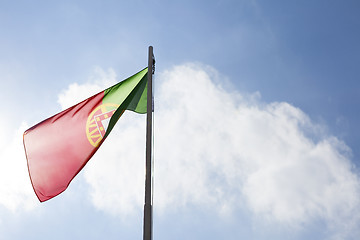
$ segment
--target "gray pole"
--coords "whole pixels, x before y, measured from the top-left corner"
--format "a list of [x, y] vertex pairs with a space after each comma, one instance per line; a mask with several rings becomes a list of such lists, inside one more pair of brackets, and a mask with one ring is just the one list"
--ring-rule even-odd
[[147, 115], [146, 138], [146, 163], [145, 194], [144, 215], [143, 236], [143, 240], [152, 240], [152, 114], [153, 110], [152, 99], [152, 82], [153, 66], [155, 62], [153, 55], [153, 47], [149, 45], [148, 68], [148, 72], [147, 101]]

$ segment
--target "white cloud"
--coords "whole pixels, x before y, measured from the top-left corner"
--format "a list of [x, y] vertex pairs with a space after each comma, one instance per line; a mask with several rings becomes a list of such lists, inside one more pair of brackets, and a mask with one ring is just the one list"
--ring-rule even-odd
[[[30, 210], [36, 206], [37, 199], [32, 188], [27, 169], [26, 159], [22, 142], [22, 133], [28, 128], [27, 124], [23, 123], [18, 130], [8, 134], [8, 138], [1, 138], [0, 149], [0, 205], [14, 212], [20, 209]], [[2, 124], [1, 124], [3, 126], [7, 126]]]
[[[234, 210], [246, 207], [258, 218], [288, 226], [298, 227], [319, 219], [326, 222], [335, 236], [342, 237], [348, 232], [353, 231], [359, 223], [360, 210], [360, 181], [350, 160], [351, 151], [344, 143], [323, 131], [323, 127], [312, 122], [303, 111], [285, 102], [264, 103], [259, 100], [259, 94], [249, 96], [233, 91], [226, 90], [219, 84], [221, 76], [212, 68], [195, 64], [184, 64], [158, 74], [155, 81], [158, 86], [155, 97], [155, 209], [160, 212], [175, 211], [184, 207], [193, 206], [215, 209], [218, 213], [225, 216]], [[145, 143], [145, 116], [127, 112], [120, 120], [114, 131], [86, 168], [85, 177], [90, 186], [91, 199], [96, 207], [110, 213], [125, 216], [141, 210], [143, 202]], [[84, 85], [77, 85], [76, 89], [72, 86], [60, 96], [59, 102], [66, 102], [77, 94], [77, 89], [81, 89]], [[94, 83], [91, 85], [98, 89], [104, 85]]]
[[115, 130], [109, 136], [90, 162], [89, 162], [85, 172], [85, 177], [90, 186], [89, 192], [95, 206], [112, 214], [116, 215], [120, 215], [124, 217], [129, 217], [139, 210], [143, 204], [144, 185], [145, 133], [145, 115], [140, 115], [136, 116], [134, 112], [125, 112], [121, 118]]

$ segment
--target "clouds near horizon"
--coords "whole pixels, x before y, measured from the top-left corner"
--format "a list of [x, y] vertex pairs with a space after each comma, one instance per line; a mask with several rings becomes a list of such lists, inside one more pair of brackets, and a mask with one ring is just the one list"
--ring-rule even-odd
[[[350, 161], [351, 149], [343, 142], [326, 131], [324, 126], [314, 122], [300, 109], [285, 102], [266, 103], [261, 101], [259, 94], [244, 94], [224, 88], [220, 83], [222, 76], [213, 68], [199, 64], [189, 63], [175, 67], [156, 75], [155, 113], [155, 190], [154, 203], [160, 214], [170, 211], [195, 206], [213, 209], [222, 216], [231, 215], [232, 211], [242, 209], [245, 205], [254, 215], [264, 220], [297, 228], [317, 220], [324, 220], [335, 233], [346, 234], [348, 228], [354, 229], [359, 224], [360, 194], [360, 183], [357, 171]], [[112, 140], [108, 139], [106, 149], [97, 156], [100, 160], [95, 160], [92, 168], [84, 174], [92, 189], [91, 194], [95, 206], [108, 212], [121, 214], [129, 213], [129, 209], [141, 209], [143, 200], [144, 151], [145, 121], [143, 117], [130, 114], [119, 121], [118, 131], [113, 133]], [[108, 154], [115, 154], [109, 149], [115, 149], [116, 157], [110, 158]]]
[[[155, 187], [154, 204], [160, 216], [164, 216], [168, 212], [193, 207], [213, 210], [222, 217], [229, 217], [234, 210], [239, 211], [246, 209], [256, 218], [262, 221], [298, 229], [314, 221], [320, 220], [325, 222], [332, 238], [340, 238], [355, 230], [360, 222], [360, 183], [358, 171], [351, 163], [351, 150], [346, 144], [325, 130], [324, 126], [313, 121], [300, 109], [286, 102], [263, 102], [259, 93], [249, 94], [232, 90], [230, 86], [224, 86], [221, 74], [214, 68], [196, 63], [185, 63], [171, 68], [155, 75], [155, 150]], [[116, 216], [131, 216], [142, 210], [143, 202], [145, 139], [145, 115], [126, 112], [103, 145], [86, 167], [83, 175], [89, 186], [89, 198], [96, 208]], [[4, 143], [8, 148], [0, 153], [0, 180], [23, 179], [19, 183], [12, 181], [8, 188], [0, 188], [0, 205], [12, 210], [26, 206], [32, 188], [22, 187], [28, 175], [8, 176], [5, 169], [21, 166], [17, 162], [22, 160], [18, 132], [11, 142]], [[105, 71], [98, 67], [93, 77], [85, 84], [73, 83], [59, 94], [58, 101], [64, 108], [113, 84], [116, 80], [116, 73], [111, 69]], [[10, 156], [14, 159], [11, 163], [6, 161]], [[27, 169], [21, 164], [22, 173]]]

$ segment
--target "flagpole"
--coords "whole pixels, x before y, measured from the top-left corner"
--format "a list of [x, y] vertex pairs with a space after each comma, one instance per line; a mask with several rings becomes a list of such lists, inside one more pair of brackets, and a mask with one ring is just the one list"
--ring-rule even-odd
[[152, 76], [154, 71], [153, 67], [155, 63], [155, 60], [153, 54], [153, 47], [149, 45], [148, 66], [148, 71], [147, 78], [148, 76], [147, 97], [147, 114], [146, 137], [146, 165], [145, 188], [145, 196], [144, 213], [143, 236], [143, 240], [152, 240], [152, 118], [153, 106], [152, 83]]

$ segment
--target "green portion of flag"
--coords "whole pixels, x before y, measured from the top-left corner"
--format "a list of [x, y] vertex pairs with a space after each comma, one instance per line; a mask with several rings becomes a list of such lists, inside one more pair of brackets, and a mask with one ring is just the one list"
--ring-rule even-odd
[[[120, 105], [111, 118], [107, 129], [104, 137], [107, 137], [110, 132], [122, 114], [126, 110], [131, 110], [138, 113], [147, 113], [147, 76], [148, 68], [145, 69], [136, 74], [123, 82], [123, 84], [118, 84], [110, 88], [105, 90], [104, 94], [103, 103], [112, 103]], [[120, 95], [124, 92], [128, 93], [125, 95]], [[125, 92], [124, 89], [130, 90]]]
[[125, 110], [130, 110], [134, 111], [138, 113], [146, 113], [147, 101], [147, 76], [148, 68], [146, 68], [129, 78], [119, 84], [113, 86], [105, 90], [104, 94], [103, 103], [108, 103], [119, 104], [126, 102], [122, 108]]

